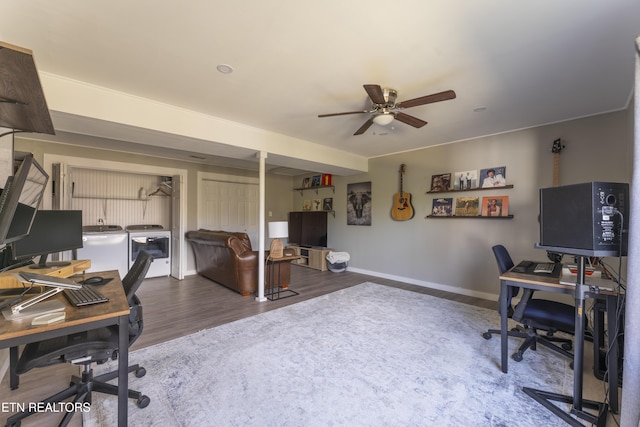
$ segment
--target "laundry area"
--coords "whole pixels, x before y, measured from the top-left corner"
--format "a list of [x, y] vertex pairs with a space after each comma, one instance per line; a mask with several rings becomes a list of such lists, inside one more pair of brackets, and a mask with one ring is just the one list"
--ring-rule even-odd
[[66, 198], [59, 203], [67, 209], [83, 211], [83, 248], [78, 249], [75, 256], [79, 259], [90, 259], [92, 264], [89, 272], [95, 271], [116, 270], [124, 277], [140, 251], [145, 250], [155, 257], [146, 277], [154, 277], [167, 276], [171, 274], [172, 241], [171, 237], [172, 199], [172, 177], [164, 176], [74, 167], [70, 167], [65, 175]]

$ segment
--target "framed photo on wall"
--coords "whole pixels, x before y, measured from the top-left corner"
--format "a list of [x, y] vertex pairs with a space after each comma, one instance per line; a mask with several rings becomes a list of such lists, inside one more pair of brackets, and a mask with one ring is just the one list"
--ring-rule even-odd
[[467, 190], [477, 188], [477, 170], [467, 170], [469, 171], [454, 172], [454, 190]]
[[444, 173], [442, 174], [432, 175], [431, 181], [431, 185], [430, 192], [442, 192], [450, 190], [451, 180], [451, 173]]
[[432, 204], [432, 209], [431, 216], [453, 216], [453, 198], [434, 198]]
[[455, 211], [455, 216], [478, 216], [480, 211], [479, 210], [479, 197], [460, 197], [456, 198]]
[[494, 216], [492, 217], [508, 216], [508, 208], [509, 196], [486, 196], [482, 198], [482, 216]]
[[323, 201], [323, 210], [330, 211], [334, 210], [333, 209], [333, 198], [324, 198]]
[[366, 225], [370, 226], [372, 222], [371, 206], [372, 202], [372, 188], [370, 180], [369, 182], [365, 182], [350, 184], [347, 185], [347, 225]]
[[502, 187], [506, 185], [506, 166], [501, 166], [497, 167], [482, 169], [481, 168], [480, 175], [481, 188]]

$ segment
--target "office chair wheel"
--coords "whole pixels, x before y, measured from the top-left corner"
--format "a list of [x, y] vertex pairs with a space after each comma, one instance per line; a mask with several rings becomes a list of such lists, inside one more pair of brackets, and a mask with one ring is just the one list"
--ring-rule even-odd
[[493, 336], [488, 332], [484, 332], [482, 335], [483, 338], [487, 339], [487, 340], [491, 338]]
[[143, 367], [139, 367], [139, 368], [135, 370], [135, 374], [136, 378], [141, 378], [145, 376], [146, 374], [146, 369]]
[[565, 350], [570, 351], [572, 348], [572, 344], [570, 343], [564, 343], [560, 346]]
[[523, 355], [521, 354], [523, 353], [517, 352], [512, 355], [512, 359], [517, 362], [519, 362], [523, 360]]
[[141, 409], [146, 407], [148, 406], [150, 402], [150, 398], [149, 397], [145, 395], [141, 395], [139, 399], [138, 399], [136, 403], [137, 407]]

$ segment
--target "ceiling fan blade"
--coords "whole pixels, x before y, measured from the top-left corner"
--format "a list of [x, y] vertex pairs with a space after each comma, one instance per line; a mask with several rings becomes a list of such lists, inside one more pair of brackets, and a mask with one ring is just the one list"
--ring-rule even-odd
[[448, 100], [456, 98], [456, 93], [452, 90], [448, 90], [443, 92], [442, 92], [417, 98], [401, 102], [396, 104], [396, 107], [401, 108], [408, 108], [426, 104]]
[[374, 104], [384, 104], [386, 103], [382, 89], [380, 85], [374, 85], [368, 84], [363, 85], [363, 86], [367, 93], [370, 98]]
[[362, 111], [358, 111], [344, 112], [338, 113], [324, 114], [318, 115], [319, 118], [335, 116], [347, 115], [354, 114], [368, 113], [371, 111], [367, 110], [360, 110]]
[[369, 127], [373, 124], [373, 118], [371, 118], [365, 122], [354, 134], [355, 135], [360, 135], [367, 131]]
[[415, 117], [401, 112], [397, 112], [395, 115], [395, 119], [416, 128], [420, 128], [427, 124], [427, 122]]

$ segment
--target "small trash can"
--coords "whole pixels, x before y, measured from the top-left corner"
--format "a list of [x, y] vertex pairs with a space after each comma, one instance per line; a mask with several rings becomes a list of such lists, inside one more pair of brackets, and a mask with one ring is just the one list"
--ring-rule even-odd
[[326, 257], [328, 270], [337, 273], [346, 271], [348, 266], [348, 262], [350, 258], [349, 254], [345, 252], [330, 252]]

